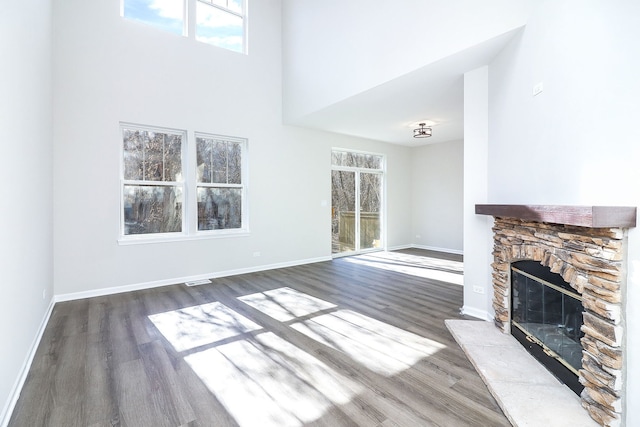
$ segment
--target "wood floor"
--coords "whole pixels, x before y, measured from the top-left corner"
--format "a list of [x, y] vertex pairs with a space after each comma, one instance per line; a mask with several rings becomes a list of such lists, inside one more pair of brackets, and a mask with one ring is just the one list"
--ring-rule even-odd
[[332, 261], [212, 280], [212, 284], [188, 287], [184, 284], [56, 304], [8, 426], [156, 426], [385, 426], [506, 426], [510, 425], [465, 356], [443, 325], [446, 318], [459, 318], [463, 287], [446, 281], [461, 281], [462, 268], [458, 258], [417, 249], [338, 259]]

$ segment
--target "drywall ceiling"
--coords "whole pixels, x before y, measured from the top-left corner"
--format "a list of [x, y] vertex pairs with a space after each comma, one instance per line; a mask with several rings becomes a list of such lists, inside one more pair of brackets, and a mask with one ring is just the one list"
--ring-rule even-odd
[[[293, 124], [343, 134], [403, 145], [412, 146], [443, 142], [463, 139], [464, 73], [488, 64], [507, 43], [519, 34], [520, 30], [514, 30], [462, 51], [378, 86], [295, 120]], [[413, 129], [422, 121], [436, 122], [433, 128], [433, 136], [429, 138], [413, 138]]]

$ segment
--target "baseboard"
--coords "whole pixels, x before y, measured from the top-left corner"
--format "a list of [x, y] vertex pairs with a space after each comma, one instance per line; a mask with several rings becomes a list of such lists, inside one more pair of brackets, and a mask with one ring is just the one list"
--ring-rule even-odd
[[432, 251], [448, 253], [453, 254], [463, 255], [463, 251], [461, 250], [445, 248], [436, 247], [423, 245], [412, 244], [410, 247], [418, 249], [430, 250]]
[[39, 345], [52, 312], [56, 301], [52, 298], [32, 344], [14, 385], [9, 395], [9, 398], [6, 403], [0, 414], [0, 426], [5, 427], [8, 425], [9, 421], [20, 395]]
[[466, 315], [487, 321], [492, 321], [493, 317], [489, 312], [472, 307], [464, 306], [460, 309], [460, 314]]
[[152, 288], [206, 279], [212, 279], [237, 275], [257, 272], [308, 264], [327, 261], [333, 259], [329, 256], [272, 264], [239, 269], [222, 271], [190, 276], [173, 278], [115, 287], [73, 293], [61, 294], [55, 296], [55, 302], [61, 302], [115, 294]]

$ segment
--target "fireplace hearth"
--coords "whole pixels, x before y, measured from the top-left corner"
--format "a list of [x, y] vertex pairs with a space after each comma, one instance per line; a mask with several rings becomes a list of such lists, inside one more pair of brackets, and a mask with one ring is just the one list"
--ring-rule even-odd
[[[521, 331], [516, 324], [529, 323], [533, 330], [523, 339], [536, 344], [543, 343], [544, 316], [540, 315], [541, 307], [530, 307], [531, 318], [527, 318], [527, 311], [521, 311], [521, 300], [528, 291], [517, 287], [512, 290], [511, 279], [523, 270], [515, 264], [518, 271], [512, 271], [511, 265], [522, 261], [532, 261], [558, 275], [567, 283], [559, 288], [579, 294], [581, 301], [578, 307], [582, 316], [580, 331], [581, 360], [577, 370], [577, 378], [583, 389], [580, 393], [581, 403], [593, 419], [603, 426], [622, 426], [623, 419], [624, 392], [623, 387], [624, 373], [624, 290], [626, 282], [626, 249], [627, 229], [636, 226], [636, 207], [493, 205], [476, 205], [476, 213], [494, 216], [494, 242], [492, 267], [494, 323], [503, 332]], [[554, 321], [561, 329], [560, 335], [576, 337], [572, 319], [565, 316]], [[550, 353], [554, 359], [558, 352], [550, 345], [544, 344], [539, 347]], [[570, 355], [562, 361], [573, 367], [574, 358]], [[569, 302], [569, 313], [576, 302]], [[569, 352], [570, 344], [565, 349]]]

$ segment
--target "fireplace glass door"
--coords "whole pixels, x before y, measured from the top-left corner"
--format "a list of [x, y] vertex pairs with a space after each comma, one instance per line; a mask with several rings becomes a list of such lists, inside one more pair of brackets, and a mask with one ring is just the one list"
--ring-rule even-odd
[[512, 329], [516, 328], [522, 332], [527, 341], [541, 346], [543, 353], [561, 363], [576, 375], [581, 368], [582, 348], [580, 340], [583, 335], [581, 331], [583, 308], [581, 298], [560, 275], [553, 273], [547, 268], [534, 261], [520, 261], [512, 264]]

